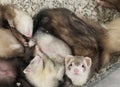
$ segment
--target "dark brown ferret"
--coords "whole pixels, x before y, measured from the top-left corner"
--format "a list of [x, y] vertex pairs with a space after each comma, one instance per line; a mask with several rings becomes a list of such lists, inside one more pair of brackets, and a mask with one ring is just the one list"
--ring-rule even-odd
[[86, 22], [76, 16], [74, 13], [67, 9], [63, 8], [56, 8], [52, 9], [44, 9], [39, 12], [39, 13], [35, 15], [34, 20], [34, 28], [33, 33], [35, 33], [41, 26], [43, 31], [47, 31], [59, 38], [66, 42], [72, 50], [73, 54], [73, 55], [82, 56], [87, 56], [93, 59], [93, 65], [92, 69], [97, 66], [98, 62], [99, 49], [102, 45], [101, 41], [103, 40], [100, 38], [104, 38], [106, 37], [105, 34], [106, 31], [100, 26], [92, 25], [86, 21]]

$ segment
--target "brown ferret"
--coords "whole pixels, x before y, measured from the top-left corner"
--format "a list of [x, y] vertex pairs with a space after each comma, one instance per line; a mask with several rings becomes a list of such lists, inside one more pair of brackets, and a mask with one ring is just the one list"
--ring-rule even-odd
[[73, 55], [82, 56], [87, 56], [91, 58], [92, 58], [93, 63], [92, 67], [93, 71], [95, 67], [97, 67], [99, 55], [99, 51], [100, 51], [103, 44], [102, 43], [102, 39], [106, 37], [106, 30], [102, 27], [98, 25], [92, 25], [87, 21], [83, 21], [85, 20], [81, 19], [74, 14], [74, 13], [67, 9], [63, 8], [55, 8], [51, 9], [46, 9], [40, 10], [40, 12], [34, 16], [34, 24], [33, 35], [40, 27], [42, 31], [47, 31], [57, 37], [64, 41], [64, 42], [68, 44], [68, 45], [72, 50]]
[[101, 64], [105, 66], [109, 64], [110, 60], [110, 54], [117, 52], [119, 52], [120, 50], [120, 39], [119, 41], [120, 37], [120, 18], [116, 18], [118, 19], [115, 19], [109, 23], [103, 24], [103, 27], [106, 28], [108, 37], [105, 39], [104, 40], [104, 48], [103, 46], [104, 49], [102, 55], [102, 60], [103, 64]]
[[118, 9], [116, 10], [120, 11], [120, 0], [95, 0], [98, 4], [104, 7]]

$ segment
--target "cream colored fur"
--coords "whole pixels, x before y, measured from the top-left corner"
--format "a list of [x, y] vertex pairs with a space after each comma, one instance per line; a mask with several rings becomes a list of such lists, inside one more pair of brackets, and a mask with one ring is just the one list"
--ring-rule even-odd
[[110, 54], [112, 53], [119, 52], [120, 50], [120, 18], [118, 18], [116, 19], [111, 22], [104, 25], [104, 28], [108, 29], [107, 30], [107, 38], [105, 38], [104, 43], [104, 49], [102, 57], [103, 57], [103, 64], [104, 66], [108, 65], [108, 64], [110, 61]]
[[[64, 72], [64, 66], [62, 65], [60, 65], [56, 63], [55, 64], [54, 66], [54, 62], [53, 62], [48, 58], [42, 57], [42, 59], [39, 58], [37, 59], [34, 58], [28, 66], [24, 71], [25, 74], [27, 79], [36, 87], [57, 87], [59, 83], [59, 80], [60, 82], [63, 78]], [[27, 68], [32, 70], [29, 71], [31, 72], [25, 72]], [[43, 62], [44, 60], [44, 64], [43, 66]], [[41, 62], [38, 62], [39, 61]]]
[[0, 28], [0, 57], [6, 57], [4, 58], [15, 56], [22, 53], [23, 51], [23, 47], [22, 46], [16, 39], [11, 32], [11, 31], [6, 29]]

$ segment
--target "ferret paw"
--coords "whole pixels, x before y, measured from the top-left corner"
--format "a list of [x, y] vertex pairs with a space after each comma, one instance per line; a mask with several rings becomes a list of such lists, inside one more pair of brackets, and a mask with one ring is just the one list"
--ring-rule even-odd
[[101, 69], [100, 69], [98, 73], [101, 73], [99, 74], [104, 73], [105, 73], [107, 69], [108, 68], [103, 68]]
[[33, 47], [35, 44], [36, 43], [32, 40], [31, 39], [28, 43], [29, 48], [30, 47]]

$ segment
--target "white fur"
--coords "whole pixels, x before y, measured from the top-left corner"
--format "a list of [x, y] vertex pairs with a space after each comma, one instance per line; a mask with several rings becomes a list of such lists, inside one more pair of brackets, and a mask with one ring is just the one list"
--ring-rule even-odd
[[0, 0], [0, 5], [6, 5], [11, 4], [12, 1], [10, 0]]
[[[49, 59], [45, 60], [38, 58], [40, 57], [35, 57], [28, 66], [25, 70], [24, 71], [25, 74], [27, 79], [36, 87], [57, 87], [58, 85], [58, 81], [61, 80], [61, 77], [62, 79], [64, 74], [63, 73], [58, 75], [59, 70], [60, 72], [64, 72], [63, 66], [57, 67], [58, 66], [54, 66], [53, 61], [52, 63]], [[32, 70], [29, 71], [31, 72], [27, 72], [26, 70], [27, 68]], [[45, 66], [43, 70], [43, 61], [45, 62]], [[40, 62], [37, 61], [41, 60], [40, 61]], [[35, 59], [36, 58], [38, 59]]]
[[[82, 73], [79, 75], [74, 75], [72, 71], [66, 70], [66, 75], [71, 79], [73, 84], [77, 86], [81, 86], [85, 84], [87, 81], [89, 76], [90, 70], [91, 69], [87, 70], [87, 71]], [[76, 68], [75, 66], [74, 68]]]
[[[91, 70], [90, 70], [91, 69], [91, 65], [92, 64], [90, 59], [90, 65], [88, 66], [85, 60], [86, 58], [88, 58], [88, 57], [85, 57], [79, 66], [74, 65], [74, 63], [73, 62], [70, 70], [67, 67], [69, 67], [67, 66], [69, 64], [69, 62], [72, 62], [72, 60], [74, 59], [74, 57], [71, 58], [70, 61], [65, 63], [65, 66], [66, 66], [66, 74], [68, 76], [68, 78], [70, 78], [74, 86], [75, 85], [75, 86], [83, 86], [87, 81], [89, 77], [89, 75]], [[77, 75], [74, 73], [74, 69], [78, 69], [79, 70], [79, 73]], [[86, 68], [84, 68], [82, 67], [83, 64]], [[67, 65], [66, 63], [68, 63]]]
[[9, 46], [13, 49], [20, 49], [21, 47], [21, 45], [19, 44], [13, 44]]
[[63, 62], [63, 58], [67, 57], [66, 56], [71, 54], [71, 49], [66, 45], [68, 44], [66, 44], [61, 40], [60, 40], [57, 38], [49, 34], [41, 32], [42, 31], [38, 31], [36, 35], [34, 37], [36, 41], [38, 46], [40, 47], [43, 52], [51, 58], [56, 58], [55, 61], [62, 62]]
[[33, 21], [31, 16], [24, 12], [20, 10], [16, 9], [14, 9], [16, 15], [14, 19], [14, 23], [16, 28], [19, 32], [27, 37], [32, 37], [33, 29]]

